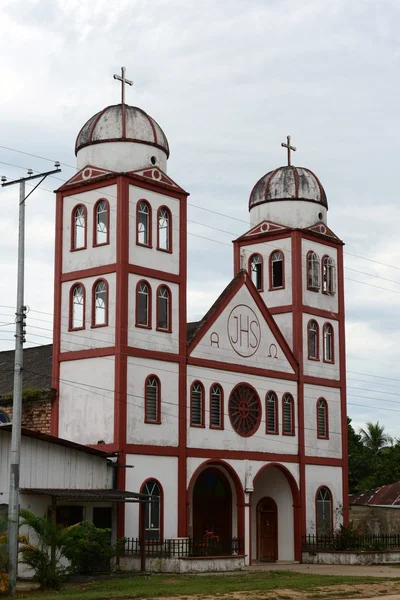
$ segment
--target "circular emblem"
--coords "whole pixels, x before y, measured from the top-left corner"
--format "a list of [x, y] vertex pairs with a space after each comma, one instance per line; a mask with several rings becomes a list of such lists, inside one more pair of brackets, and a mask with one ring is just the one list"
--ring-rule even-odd
[[160, 172], [154, 169], [152, 172], [152, 175], [154, 179], [159, 180], [161, 177], [160, 173], [158, 173]]
[[250, 357], [256, 353], [259, 347], [261, 339], [261, 329], [259, 321], [254, 311], [246, 305], [241, 304], [233, 308], [228, 318], [227, 327], [228, 339], [234, 351], [239, 355], [246, 358]]
[[251, 386], [247, 384], [239, 384], [232, 391], [229, 399], [228, 410], [231, 423], [234, 430], [240, 435], [244, 437], [248, 437], [254, 434], [257, 430], [260, 424], [261, 418], [261, 403], [258, 395], [255, 389]]
[[86, 180], [87, 179], [91, 178], [92, 174], [92, 169], [88, 168], [84, 170], [82, 174], [82, 179]]

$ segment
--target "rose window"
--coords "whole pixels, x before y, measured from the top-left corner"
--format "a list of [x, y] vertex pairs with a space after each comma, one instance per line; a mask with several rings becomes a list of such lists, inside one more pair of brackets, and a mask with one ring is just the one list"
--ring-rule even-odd
[[251, 436], [258, 429], [261, 419], [261, 403], [258, 395], [254, 388], [246, 384], [240, 384], [233, 389], [229, 399], [228, 410], [231, 423], [235, 431], [240, 435], [246, 437]]

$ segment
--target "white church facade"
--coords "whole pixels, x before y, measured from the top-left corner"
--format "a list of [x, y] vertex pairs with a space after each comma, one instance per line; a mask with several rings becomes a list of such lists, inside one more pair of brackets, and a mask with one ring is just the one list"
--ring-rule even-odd
[[[57, 391], [52, 413], [52, 435], [119, 454], [118, 487], [160, 497], [144, 514], [146, 539], [149, 543], [174, 538], [217, 536], [226, 554], [232, 552], [232, 538], [248, 561], [300, 560], [302, 535], [329, 533], [347, 514], [347, 464], [343, 258], [343, 244], [327, 225], [327, 199], [321, 183], [310, 170], [288, 165], [265, 174], [250, 192], [250, 229], [233, 242], [234, 278], [200, 322], [187, 324], [187, 193], [167, 173], [168, 141], [159, 124], [142, 110], [122, 103], [102, 109], [81, 128], [76, 143], [78, 172], [57, 191], [56, 226], [53, 386]], [[137, 539], [140, 525], [138, 504], [118, 506], [118, 534]]]

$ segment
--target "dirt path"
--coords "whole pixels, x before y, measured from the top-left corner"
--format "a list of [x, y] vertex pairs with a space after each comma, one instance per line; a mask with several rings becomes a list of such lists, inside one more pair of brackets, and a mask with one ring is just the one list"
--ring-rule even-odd
[[330, 575], [373, 577], [400, 578], [400, 567], [388, 565], [332, 565], [288, 563], [267, 563], [262, 565], [254, 565], [246, 568], [246, 571], [290, 571], [305, 574]]

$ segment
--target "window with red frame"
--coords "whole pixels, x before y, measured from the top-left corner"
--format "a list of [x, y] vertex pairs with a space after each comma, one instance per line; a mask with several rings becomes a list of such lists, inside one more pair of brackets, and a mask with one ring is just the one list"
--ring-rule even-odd
[[290, 394], [285, 394], [283, 398], [283, 433], [287, 435], [294, 435], [294, 414], [293, 399]]
[[278, 433], [278, 401], [275, 392], [271, 391], [267, 395], [266, 401], [267, 405], [267, 414], [266, 425], [267, 425], [266, 429], [267, 433]]
[[157, 328], [162, 330], [169, 331], [171, 330], [170, 316], [171, 312], [171, 308], [170, 304], [171, 300], [170, 293], [169, 289], [165, 286], [161, 286], [158, 288], [157, 299]]
[[151, 241], [151, 233], [150, 229], [151, 225], [150, 218], [150, 207], [148, 203], [144, 201], [140, 201], [138, 205], [137, 212], [137, 242], [142, 245], [150, 245]]
[[101, 200], [96, 203], [95, 210], [95, 245], [107, 244], [109, 240], [109, 206], [107, 200]]
[[271, 289], [276, 289], [284, 287], [283, 274], [283, 253], [278, 250], [273, 252], [270, 259], [271, 263], [270, 264], [271, 272], [270, 276], [271, 278], [270, 283]]
[[148, 423], [161, 423], [160, 407], [161, 403], [160, 392], [160, 384], [159, 380], [156, 376], [152, 375], [147, 378], [145, 386], [145, 421]]
[[211, 387], [210, 396], [210, 426], [213, 428], [222, 428], [222, 390], [221, 385], [215, 384]]
[[143, 505], [143, 512], [145, 536], [145, 541], [159, 541], [161, 538], [161, 521], [162, 517], [161, 513], [162, 499], [162, 490], [156, 480], [149, 480], [142, 486], [141, 493], [148, 495], [150, 498], [150, 502], [145, 502]]
[[72, 306], [71, 325], [71, 329], [80, 329], [84, 327], [84, 323], [85, 299], [85, 293], [84, 289], [82, 285], [78, 284], [73, 287], [72, 292]]
[[329, 438], [328, 429], [328, 406], [326, 400], [322, 398], [320, 398], [317, 403], [317, 432], [319, 438]]
[[333, 345], [333, 330], [332, 325], [325, 323], [323, 331], [324, 349], [324, 360], [327, 362], [333, 362], [334, 358]]
[[311, 251], [307, 253], [307, 286], [309, 290], [318, 291], [320, 288], [320, 260], [318, 255], [315, 252]]
[[255, 286], [258, 291], [262, 290], [263, 286], [263, 261], [261, 255], [255, 253], [250, 259], [250, 271], [251, 279]]
[[308, 359], [319, 359], [319, 328], [318, 324], [315, 320], [311, 320], [308, 324]]
[[316, 504], [316, 522], [316, 531], [317, 535], [330, 535], [332, 532], [332, 498], [330, 490], [326, 487], [321, 487], [317, 493]]
[[137, 325], [149, 327], [151, 323], [150, 322], [150, 287], [147, 283], [143, 281], [138, 284], [137, 289], [137, 296], [136, 300], [137, 304]]
[[107, 292], [107, 286], [105, 281], [101, 280], [96, 284], [94, 292], [94, 325], [98, 326], [107, 324], [108, 301]]
[[75, 208], [73, 216], [73, 241], [72, 245], [73, 249], [81, 249], [86, 247], [86, 208], [82, 205]]
[[336, 269], [335, 262], [333, 258], [328, 256], [324, 256], [322, 260], [322, 289], [323, 293], [330, 295], [334, 295], [336, 290]]
[[199, 382], [194, 382], [191, 387], [191, 425], [198, 426], [203, 426], [204, 424], [203, 419], [204, 421], [204, 390], [202, 384]]
[[160, 207], [158, 211], [158, 249], [162, 250], [171, 251], [171, 241], [172, 223], [171, 214], [168, 208], [164, 207]]

